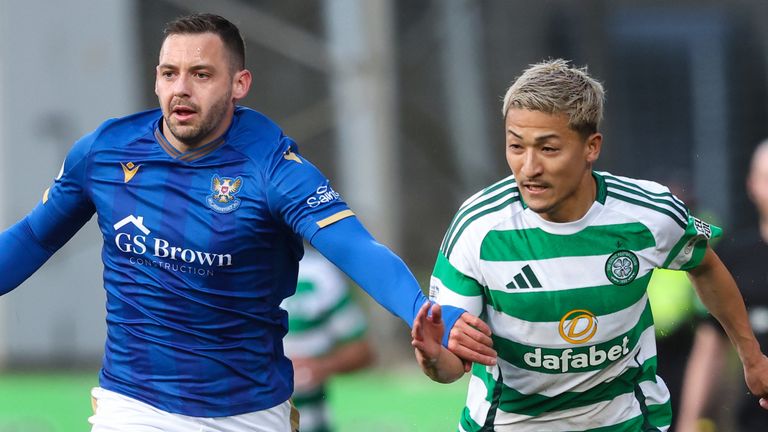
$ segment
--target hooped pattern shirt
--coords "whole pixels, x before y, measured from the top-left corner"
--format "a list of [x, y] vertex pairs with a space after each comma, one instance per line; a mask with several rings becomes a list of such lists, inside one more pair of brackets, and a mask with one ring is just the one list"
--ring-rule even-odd
[[491, 328], [499, 362], [494, 368], [476, 364], [472, 368], [466, 404], [459, 423], [459, 431], [612, 431], [667, 430], [671, 421], [668, 389], [656, 373], [656, 353], [652, 315], [646, 290], [653, 268], [689, 270], [701, 263], [709, 239], [720, 234], [720, 229], [691, 216], [683, 203], [658, 183], [611, 175], [605, 172], [592, 172], [597, 185], [597, 199], [581, 220], [565, 223], [550, 223], [525, 206], [513, 175], [475, 194], [462, 205], [444, 237], [431, 280], [430, 297], [439, 303], [458, 306], [484, 318]]

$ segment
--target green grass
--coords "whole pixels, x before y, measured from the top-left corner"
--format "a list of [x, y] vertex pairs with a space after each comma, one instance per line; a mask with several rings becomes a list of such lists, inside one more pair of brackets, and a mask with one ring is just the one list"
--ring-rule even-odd
[[377, 432], [438, 432], [455, 431], [458, 423], [459, 415], [464, 406], [468, 377], [449, 385], [434, 383], [419, 371], [409, 369], [404, 371], [370, 372], [338, 377], [330, 385], [329, 394], [332, 411], [340, 432], [354, 431]]
[[[467, 378], [450, 385], [443, 385], [432, 382], [417, 370], [410, 369], [391, 371], [375, 370], [336, 378], [330, 385], [330, 404], [339, 432], [357, 431], [374, 432], [442, 432], [455, 430], [466, 393]], [[77, 432], [90, 430], [86, 419], [91, 415], [90, 398], [90, 389], [97, 384], [97, 372], [90, 373], [0, 374], [0, 432]]]
[[97, 384], [97, 374], [95, 372], [86, 374], [0, 374], [0, 432], [70, 432], [91, 430], [86, 418], [91, 414], [90, 389]]

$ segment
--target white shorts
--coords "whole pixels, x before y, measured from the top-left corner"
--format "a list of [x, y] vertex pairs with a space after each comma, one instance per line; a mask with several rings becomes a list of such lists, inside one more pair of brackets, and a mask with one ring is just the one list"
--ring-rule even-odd
[[90, 432], [293, 432], [291, 417], [293, 408], [290, 400], [269, 409], [232, 416], [211, 418], [187, 416], [164, 411], [132, 398], [97, 387], [91, 390], [94, 406], [94, 415], [88, 419], [93, 426]]

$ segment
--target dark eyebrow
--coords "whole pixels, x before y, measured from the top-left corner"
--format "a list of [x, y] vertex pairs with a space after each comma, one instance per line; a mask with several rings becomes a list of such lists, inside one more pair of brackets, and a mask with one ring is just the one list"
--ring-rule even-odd
[[203, 70], [203, 69], [212, 71], [216, 69], [213, 64], [200, 64], [190, 67], [189, 69], [194, 71]]
[[[549, 134], [543, 135], [536, 138], [535, 141], [536, 143], [540, 143], [548, 140], [552, 138], [559, 138], [559, 135], [556, 133], [551, 133]], [[510, 128], [508, 128], [508, 132], [513, 135], [517, 138], [519, 139], [523, 139], [523, 137]]]
[[535, 142], [539, 143], [547, 141], [552, 138], [559, 138], [559, 135], [555, 133], [551, 133], [549, 134], [543, 135], [536, 138], [535, 141]]
[[[195, 71], [204, 70], [210, 70], [212, 71], [216, 69], [212, 64], [200, 64], [189, 67], [189, 70]], [[164, 63], [156, 66], [161, 69], [170, 69], [174, 70], [178, 69], [178, 66], [172, 64]]]
[[521, 139], [522, 139], [522, 136], [518, 134], [513, 130], [511, 128], [507, 128], [508, 132], [515, 136], [516, 138]]

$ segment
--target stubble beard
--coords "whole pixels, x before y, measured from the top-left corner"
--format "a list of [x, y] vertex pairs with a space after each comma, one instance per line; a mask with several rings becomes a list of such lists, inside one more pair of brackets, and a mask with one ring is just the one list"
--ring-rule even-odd
[[535, 203], [531, 205], [529, 200], [526, 204], [530, 210], [537, 214], [544, 216], [548, 215], [554, 211], [558, 207], [559, 202], [549, 203], [542, 205], [538, 205], [538, 207]]
[[[565, 214], [570, 214], [573, 210], [568, 207], [576, 204], [575, 199], [579, 191], [578, 187], [567, 190], [558, 196], [552, 184], [549, 185], [554, 196], [545, 203], [538, 205], [536, 203], [530, 204], [530, 201], [526, 201], [526, 204], [530, 210], [549, 220], [553, 217], [559, 217]], [[573, 220], [551, 220], [555, 222], [569, 222]], [[563, 188], [562, 184], [558, 187]], [[523, 198], [525, 201], [525, 197], [523, 194]]]
[[[208, 115], [201, 117], [198, 122], [185, 124], [181, 124], [174, 120], [171, 112], [165, 115], [165, 122], [168, 127], [171, 134], [180, 142], [189, 147], [194, 147], [207, 143], [201, 142], [220, 125], [226, 115], [229, 101], [232, 96], [226, 95], [212, 105], [208, 111]], [[196, 108], [197, 115], [204, 115], [205, 113]]]
[[[553, 196], [550, 197], [542, 203], [537, 203], [529, 197], [526, 201], [526, 204], [530, 210], [547, 219], [559, 211], [570, 196], [571, 197], [575, 192], [571, 191], [567, 194], [563, 196], [557, 196], [553, 186], [549, 184], [550, 192]], [[523, 199], [526, 199], [523, 194]]]

